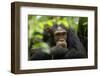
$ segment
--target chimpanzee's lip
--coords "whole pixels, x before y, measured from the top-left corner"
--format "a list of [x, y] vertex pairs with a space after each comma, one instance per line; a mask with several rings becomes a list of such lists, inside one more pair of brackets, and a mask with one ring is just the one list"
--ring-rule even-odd
[[64, 39], [60, 39], [57, 41], [64, 41]]

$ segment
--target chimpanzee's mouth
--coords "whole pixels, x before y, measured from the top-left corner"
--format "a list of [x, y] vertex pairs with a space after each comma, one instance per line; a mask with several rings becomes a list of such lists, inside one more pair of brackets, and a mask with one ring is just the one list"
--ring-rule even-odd
[[64, 42], [64, 39], [60, 39], [57, 41]]

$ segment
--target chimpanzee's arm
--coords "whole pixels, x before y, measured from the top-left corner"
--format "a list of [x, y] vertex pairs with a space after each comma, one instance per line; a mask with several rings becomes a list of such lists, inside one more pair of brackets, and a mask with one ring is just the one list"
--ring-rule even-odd
[[72, 30], [74, 29], [69, 29], [68, 32], [68, 36], [67, 34], [68, 38], [67, 42], [69, 51], [66, 53], [65, 58], [83, 58], [87, 57], [86, 54], [86, 52], [83, 46], [76, 33], [74, 33], [76, 32]]
[[51, 54], [53, 57], [53, 59], [65, 59], [65, 57], [64, 57], [68, 51], [68, 50], [69, 49], [65, 48], [59, 46], [55, 46], [51, 48]]

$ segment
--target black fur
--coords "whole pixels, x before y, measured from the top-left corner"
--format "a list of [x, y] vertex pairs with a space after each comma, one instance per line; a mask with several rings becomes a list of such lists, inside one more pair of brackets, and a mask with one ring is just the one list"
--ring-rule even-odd
[[56, 44], [53, 36], [53, 32], [57, 29], [56, 28], [59, 26], [57, 25], [54, 25], [51, 29], [50, 27], [50, 31], [48, 32], [45, 30], [44, 29], [43, 38], [44, 36], [43, 41], [47, 43], [49, 43], [47, 44], [51, 47], [50, 52], [50, 54], [48, 54], [41, 50], [38, 50], [32, 55], [31, 60], [41, 60], [56, 59], [66, 59], [81, 58], [86, 58], [87, 56], [86, 52], [81, 42], [80, 41], [80, 40], [75, 32], [72, 28], [66, 29], [66, 28], [65, 26], [61, 25], [59, 25], [61, 27], [67, 31], [67, 41], [66, 39], [67, 44], [67, 48], [64, 48], [55, 46]]

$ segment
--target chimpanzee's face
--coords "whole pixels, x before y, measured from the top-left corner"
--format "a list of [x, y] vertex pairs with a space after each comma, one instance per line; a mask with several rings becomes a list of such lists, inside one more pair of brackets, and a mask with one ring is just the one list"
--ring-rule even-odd
[[54, 38], [56, 42], [56, 46], [68, 47], [67, 46], [66, 40], [67, 38], [67, 31], [61, 27], [60, 26], [58, 27], [57, 28], [54, 33]]

